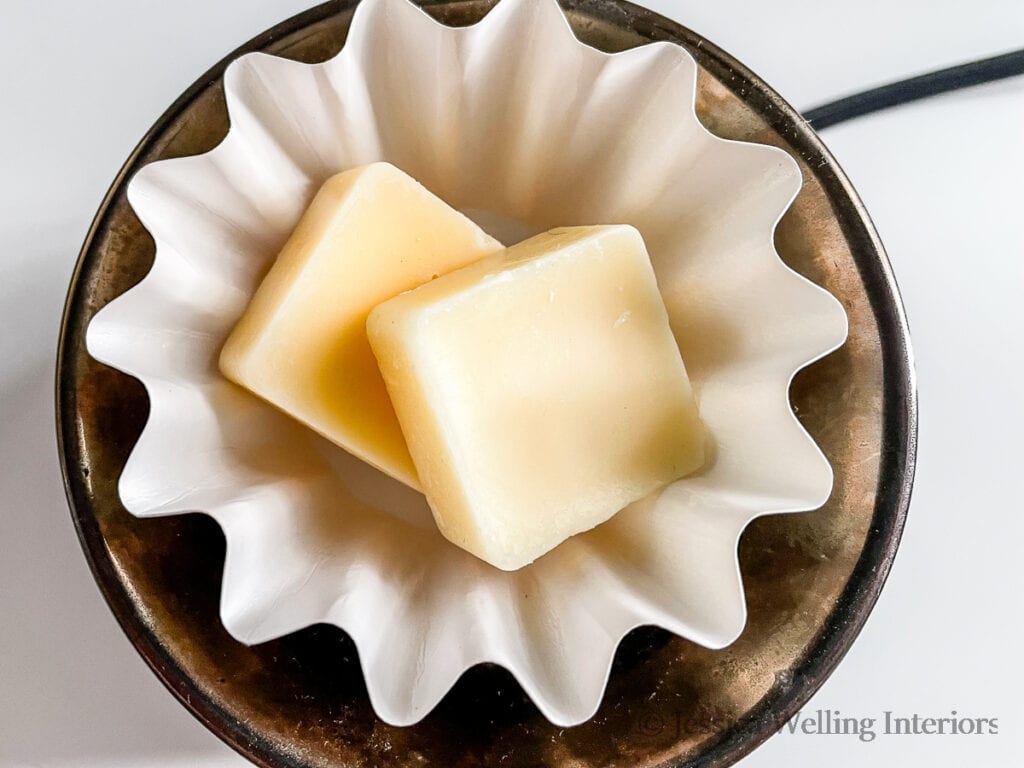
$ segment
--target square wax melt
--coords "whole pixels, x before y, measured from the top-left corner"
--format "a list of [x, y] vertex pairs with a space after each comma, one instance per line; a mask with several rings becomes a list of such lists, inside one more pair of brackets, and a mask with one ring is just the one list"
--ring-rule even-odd
[[600, 524], [625, 506], [702, 466], [704, 438], [696, 404], [641, 235], [629, 225], [554, 229], [382, 303], [368, 315], [368, 335], [437, 524], [446, 538], [498, 568], [515, 571], [571, 536]]

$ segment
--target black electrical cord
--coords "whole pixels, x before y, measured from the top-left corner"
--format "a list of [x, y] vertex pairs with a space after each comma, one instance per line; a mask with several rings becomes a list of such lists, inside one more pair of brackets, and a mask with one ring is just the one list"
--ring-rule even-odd
[[854, 118], [935, 95], [989, 82], [1024, 74], [1024, 48], [993, 57], [949, 67], [861, 92], [820, 105], [805, 112], [804, 117], [817, 131]]

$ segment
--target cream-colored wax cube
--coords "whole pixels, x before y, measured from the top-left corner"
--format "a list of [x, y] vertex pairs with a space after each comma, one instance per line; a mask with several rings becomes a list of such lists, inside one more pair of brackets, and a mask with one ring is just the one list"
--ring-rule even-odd
[[573, 535], [602, 523], [628, 504], [702, 466], [703, 433], [693, 395], [641, 236], [630, 226], [596, 226], [552, 230], [381, 304], [370, 313], [366, 328], [438, 527], [449, 540], [502, 570], [517, 570]]
[[367, 314], [377, 303], [501, 249], [502, 245], [403, 172], [386, 163], [377, 163], [343, 172], [324, 182], [225, 344], [219, 360], [222, 373], [362, 459], [414, 488], [419, 488], [417, 475], [365, 333]]

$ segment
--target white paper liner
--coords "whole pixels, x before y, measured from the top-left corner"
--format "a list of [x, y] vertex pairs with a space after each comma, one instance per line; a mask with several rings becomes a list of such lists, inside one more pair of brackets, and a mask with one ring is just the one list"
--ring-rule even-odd
[[[723, 140], [708, 133], [695, 117], [696, 63], [680, 46], [659, 42], [611, 55], [577, 41], [555, 0], [503, 0], [477, 25], [459, 29], [442, 26], [405, 0], [363, 0], [341, 53], [323, 64], [312, 65], [251, 53], [232, 63], [223, 78], [232, 127], [222, 144], [206, 154], [148, 164], [130, 183], [128, 199], [157, 244], [155, 264], [144, 280], [96, 314], [86, 338], [91, 355], [143, 381], [151, 401], [151, 415], [119, 481], [123, 504], [138, 517], [202, 511], [218, 520], [228, 541], [220, 611], [227, 631], [244, 643], [259, 643], [322, 621], [348, 630], [358, 648], [372, 705], [383, 721], [409, 725], [426, 715], [467, 667], [486, 660], [508, 667], [550, 721], [567, 726], [588, 720], [600, 702], [618, 640], [634, 626], [653, 623], [710, 648], [726, 646], [742, 631], [746, 615], [737, 557], [738, 534], [758, 514], [812, 510], [828, 499], [832, 469], [790, 410], [787, 387], [798, 369], [842, 344], [847, 320], [838, 301], [782, 264], [773, 246], [773, 229], [801, 186], [797, 162], [777, 148]], [[496, 570], [450, 544], [436, 531], [423, 498], [369, 467], [224, 379], [216, 369], [218, 350], [321, 181], [336, 172], [377, 160], [394, 162], [454, 206], [523, 234], [574, 224], [630, 223], [646, 240], [679, 344], [713, 440], [712, 459], [701, 473], [673, 484], [515, 573]]]

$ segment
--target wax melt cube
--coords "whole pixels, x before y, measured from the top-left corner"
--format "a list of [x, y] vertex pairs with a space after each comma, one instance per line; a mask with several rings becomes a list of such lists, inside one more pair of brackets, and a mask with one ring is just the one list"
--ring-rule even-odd
[[570, 537], [602, 523], [625, 506], [702, 466], [704, 438], [696, 404], [641, 235], [629, 225], [554, 229], [382, 303], [368, 315], [368, 335], [438, 527], [449, 540], [498, 568], [515, 571]]
[[221, 351], [220, 368], [225, 375], [365, 461], [414, 488], [420, 487], [416, 472], [366, 335], [366, 316], [377, 303], [501, 249], [502, 245], [399, 169], [386, 163], [375, 163], [338, 174], [324, 182]]

